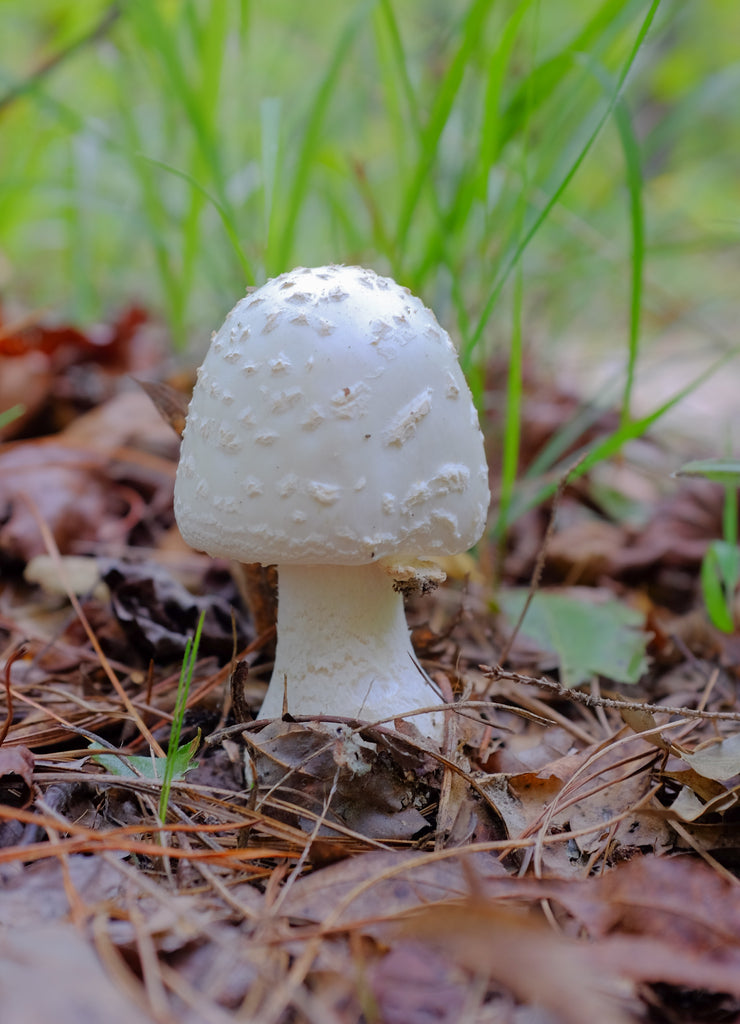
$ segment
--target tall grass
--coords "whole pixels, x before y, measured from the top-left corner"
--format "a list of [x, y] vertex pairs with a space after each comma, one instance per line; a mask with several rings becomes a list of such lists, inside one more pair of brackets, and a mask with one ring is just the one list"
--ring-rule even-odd
[[[134, 296], [162, 310], [178, 346], [198, 337], [200, 346], [243, 288], [298, 263], [361, 262], [391, 273], [425, 298], [456, 336], [466, 372], [482, 404], [489, 353], [511, 339], [500, 528], [515, 514], [523, 356], [533, 316], [550, 330], [575, 318], [620, 339], [624, 350], [621, 425], [607, 448], [614, 449], [653, 419], [632, 416], [650, 266], [645, 191], [675, 139], [659, 123], [652, 134], [637, 130], [633, 113], [670, 94], [670, 62], [675, 52], [691, 53], [691, 17], [702, 22], [697, 0], [688, 0], [680, 10], [669, 0], [564, 0], [552, 6], [533, 0], [407, 0], [360, 0], [301, 8], [293, 2], [212, 4], [202, 0], [129, 0], [92, 40], [89, 28], [109, 10], [105, 3], [67, 6], [59, 0], [40, 0], [30, 15], [17, 0], [5, 0], [28, 44], [15, 67], [0, 63], [0, 79], [11, 97], [0, 125], [5, 162], [0, 175], [0, 216], [13, 286], [33, 301], [87, 316]], [[722, 86], [729, 124], [733, 76], [729, 56], [725, 66], [695, 83], [691, 98], [672, 93], [669, 114], [685, 136], [684, 107], [695, 110]], [[71, 54], [50, 73], [34, 76], [33, 38], [44, 39], [44, 53]], [[568, 428], [539, 459], [538, 472], [556, 470]], [[667, 308], [677, 297], [663, 292], [657, 303]]]
[[[103, 40], [76, 54], [56, 74], [30, 81], [3, 129], [22, 133], [31, 123], [40, 141], [31, 153], [26, 143], [0, 188], [0, 203], [25, 177], [27, 202], [14, 226], [19, 255], [29, 243], [44, 248], [25, 218], [36, 202], [53, 221], [45, 226], [57, 232], [60, 217], [67, 225], [63, 246], [81, 262], [72, 282], [82, 310], [89, 309], [91, 287], [108, 303], [117, 271], [152, 294], [151, 282], [130, 261], [154, 270], [158, 300], [182, 343], [190, 327], [214, 320], [222, 297], [299, 262], [358, 258], [384, 267], [453, 316], [467, 365], [473, 368], [502, 289], [609, 120], [659, 1], [603, 0], [582, 14], [575, 0], [558, 5], [567, 12], [550, 39], [550, 17], [533, 1], [468, 0], [444, 6], [367, 0], [348, 6], [331, 3], [311, 15], [311, 31], [304, 40], [291, 27], [296, 5], [276, 2], [268, 14], [247, 5], [129, 0]], [[615, 81], [609, 91], [594, 80], [593, 66]], [[62, 5], [44, 0], [49, 24]], [[546, 40], [540, 53], [531, 41], [534, 36]], [[525, 230], [520, 226], [522, 202], [526, 207]]]

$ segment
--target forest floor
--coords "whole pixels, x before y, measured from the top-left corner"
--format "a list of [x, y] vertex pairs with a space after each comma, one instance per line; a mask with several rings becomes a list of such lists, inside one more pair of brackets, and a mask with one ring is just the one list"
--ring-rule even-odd
[[[225, 1021], [396, 1024], [709, 1022], [740, 1020], [740, 705], [740, 634], [713, 627], [701, 601], [700, 568], [708, 543], [722, 536], [724, 489], [707, 481], [671, 478], [680, 462], [657, 441], [641, 440], [549, 501], [519, 516], [502, 545], [482, 541], [476, 556], [448, 560], [448, 583], [407, 607], [416, 653], [449, 703], [444, 748], [435, 749], [408, 723], [253, 721], [272, 668], [275, 602], [270, 578], [194, 553], [180, 539], [171, 512], [181, 413], [192, 380], [172, 371], [144, 314], [129, 309], [116, 324], [93, 333], [28, 325], [1, 333], [0, 411], [22, 402], [27, 410], [0, 434], [0, 817], [0, 1000], [3, 1024], [35, 1020], [207, 1024]], [[529, 370], [522, 436], [522, 470], [579, 407], [579, 398]], [[205, 618], [179, 742], [183, 748], [163, 825], [159, 797], [183, 660], [202, 611]], [[573, 454], [614, 428], [616, 414], [605, 410], [572, 443]], [[520, 631], [514, 625], [534, 577], [538, 590]], [[495, 466], [496, 416], [483, 423]], [[136, 378], [173, 389], [141, 389]]]

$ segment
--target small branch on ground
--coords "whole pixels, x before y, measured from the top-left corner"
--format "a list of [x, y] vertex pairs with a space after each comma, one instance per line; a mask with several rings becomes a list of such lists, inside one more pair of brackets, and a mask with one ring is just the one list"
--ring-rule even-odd
[[653, 704], [647, 702], [622, 700], [600, 697], [574, 689], [569, 689], [554, 681], [545, 677], [534, 677], [506, 670], [499, 666], [478, 665], [479, 669], [492, 681], [506, 680], [519, 684], [542, 688], [562, 698], [593, 708], [600, 707], [619, 711], [624, 710], [643, 711], [703, 719], [734, 721], [740, 721], [740, 712], [712, 712], [683, 707]]

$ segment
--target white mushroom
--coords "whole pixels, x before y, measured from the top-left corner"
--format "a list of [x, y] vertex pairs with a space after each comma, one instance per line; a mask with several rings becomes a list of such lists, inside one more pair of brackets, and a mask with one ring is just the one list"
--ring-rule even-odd
[[[215, 336], [201, 368], [188, 414], [175, 486], [175, 515], [187, 543], [212, 555], [278, 566], [279, 596], [276, 663], [260, 716], [280, 717], [285, 695], [289, 712], [299, 715], [336, 715], [375, 721], [439, 703], [439, 695], [413, 655], [399, 587], [425, 580], [417, 560], [466, 551], [483, 534], [489, 499], [488, 474], [477, 416], [451, 340], [422, 302], [392, 280], [358, 267], [327, 266], [282, 274], [239, 301]], [[411, 719], [423, 733], [440, 739], [444, 713], [428, 713]]]

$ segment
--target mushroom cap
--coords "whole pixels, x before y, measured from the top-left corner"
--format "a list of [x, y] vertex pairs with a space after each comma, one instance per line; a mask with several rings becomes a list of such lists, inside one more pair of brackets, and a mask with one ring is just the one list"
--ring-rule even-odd
[[360, 565], [384, 558], [398, 560], [465, 551], [478, 540], [484, 528], [489, 500], [488, 474], [477, 414], [450, 338], [424, 303], [393, 281], [360, 267], [331, 266], [297, 269], [273, 279], [238, 302], [216, 334], [202, 364], [188, 412], [175, 484], [175, 515], [184, 539], [195, 549], [245, 562]]

